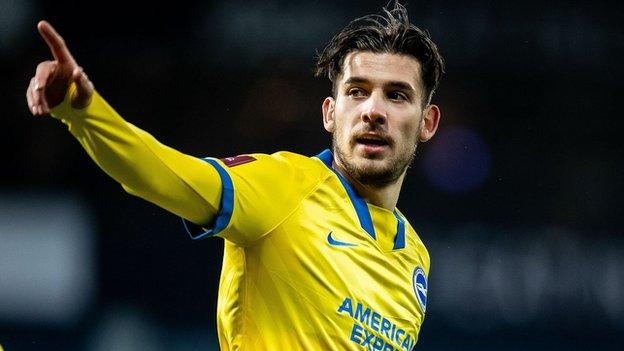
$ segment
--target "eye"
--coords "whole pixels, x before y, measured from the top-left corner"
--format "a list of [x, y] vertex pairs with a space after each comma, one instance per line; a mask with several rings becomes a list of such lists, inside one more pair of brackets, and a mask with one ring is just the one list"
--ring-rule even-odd
[[355, 87], [348, 90], [347, 95], [353, 97], [357, 98], [360, 97], [365, 97], [366, 95], [366, 91], [360, 88], [357, 88]]
[[401, 101], [409, 101], [409, 100], [408, 96], [404, 93], [399, 91], [392, 91], [394, 92], [389, 92], [387, 95], [390, 100]]

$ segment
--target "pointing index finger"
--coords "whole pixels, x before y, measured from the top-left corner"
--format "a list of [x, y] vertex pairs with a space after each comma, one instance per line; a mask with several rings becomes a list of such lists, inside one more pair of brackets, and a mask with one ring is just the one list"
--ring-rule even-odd
[[75, 64], [75, 61], [65, 44], [63, 39], [47, 21], [40, 21], [37, 26], [39, 32], [46, 42], [52, 53], [55, 59], [60, 63], [66, 63], [70, 62]]

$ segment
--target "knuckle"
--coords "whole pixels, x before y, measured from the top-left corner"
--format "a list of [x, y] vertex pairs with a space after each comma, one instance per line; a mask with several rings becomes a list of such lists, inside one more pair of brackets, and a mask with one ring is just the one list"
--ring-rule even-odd
[[48, 69], [49, 65], [49, 63], [48, 61], [44, 61], [44, 62], [39, 63], [36, 70], [37, 73], [40, 74], [44, 72]]

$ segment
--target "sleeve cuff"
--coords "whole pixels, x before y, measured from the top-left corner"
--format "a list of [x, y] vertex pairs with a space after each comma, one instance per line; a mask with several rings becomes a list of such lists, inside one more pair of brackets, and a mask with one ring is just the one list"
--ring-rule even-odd
[[233, 213], [234, 197], [234, 193], [233, 184], [230, 176], [220, 163], [213, 159], [205, 158], [203, 160], [213, 166], [217, 171], [220, 177], [222, 186], [220, 209], [214, 222], [212, 228], [208, 228], [194, 224], [182, 218], [184, 228], [193, 240], [203, 239], [204, 238], [214, 236], [226, 228], [230, 222]]
[[71, 98], [72, 94], [76, 91], [76, 86], [73, 82], [68, 89], [62, 102], [56, 106], [50, 109], [50, 114], [55, 118], [62, 120], [71, 119], [75, 116], [78, 111], [82, 111], [86, 109], [93, 101], [93, 97], [94, 99], [96, 94], [95, 90], [93, 95], [92, 100], [88, 106], [82, 109], [76, 109], [71, 106]]

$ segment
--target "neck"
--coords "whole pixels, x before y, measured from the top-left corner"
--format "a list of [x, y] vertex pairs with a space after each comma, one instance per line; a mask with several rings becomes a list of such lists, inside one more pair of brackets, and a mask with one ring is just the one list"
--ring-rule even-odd
[[365, 184], [362, 183], [348, 174], [345, 169], [334, 161], [333, 164], [333, 168], [341, 174], [347, 181], [358, 195], [368, 203], [393, 211], [396, 206], [404, 178], [406, 173], [405, 172], [395, 181], [381, 186]]

